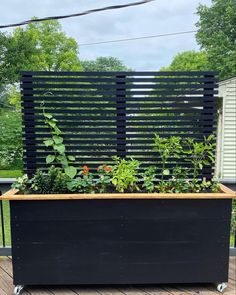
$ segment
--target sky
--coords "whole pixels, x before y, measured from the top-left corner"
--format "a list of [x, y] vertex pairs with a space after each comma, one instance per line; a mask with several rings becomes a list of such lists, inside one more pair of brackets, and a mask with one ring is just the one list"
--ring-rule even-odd
[[[210, 6], [212, 0], [156, 0], [156, 1], [135, 7], [126, 8], [114, 11], [106, 11], [75, 18], [60, 20], [63, 30], [69, 36], [75, 38], [79, 44], [134, 37], [170, 33], [183, 31], [196, 30], [195, 24], [198, 19], [196, 13], [196, 9], [199, 3]], [[163, 66], [168, 66], [175, 55], [179, 52], [189, 50], [200, 50], [193, 34], [182, 35], [132, 41], [128, 42], [115, 43], [87, 46], [81, 46], [79, 55], [81, 60], [92, 60], [100, 56], [112, 56], [121, 59], [127, 67], [137, 70], [158, 70]], [[5, 24], [12, 23], [29, 19], [33, 16], [40, 17], [69, 14], [100, 7], [117, 4], [122, 4], [131, 2], [135, 2], [138, 0], [40, 0], [0, 0], [0, 25]]]

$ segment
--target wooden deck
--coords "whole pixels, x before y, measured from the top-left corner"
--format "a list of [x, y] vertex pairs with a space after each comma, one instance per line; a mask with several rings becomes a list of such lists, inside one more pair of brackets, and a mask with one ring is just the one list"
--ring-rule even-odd
[[[199, 284], [189, 285], [164, 285], [142, 286], [114, 286], [110, 287], [106, 286], [86, 287], [73, 286], [67, 287], [62, 286], [60, 287], [47, 287], [49, 286], [41, 287], [28, 287], [20, 294], [25, 295], [54, 295], [52, 294], [59, 295], [115, 295], [183, 295], [208, 295], [221, 294], [216, 291], [216, 286], [209, 284]], [[11, 259], [7, 257], [0, 257], [0, 295], [9, 295], [13, 294], [12, 269]], [[236, 295], [236, 257], [231, 257], [230, 260], [229, 277], [228, 288], [224, 292], [225, 295]]]

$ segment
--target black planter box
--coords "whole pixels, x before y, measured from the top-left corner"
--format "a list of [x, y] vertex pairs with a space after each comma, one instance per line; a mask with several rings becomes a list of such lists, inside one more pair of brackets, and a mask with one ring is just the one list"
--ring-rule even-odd
[[229, 246], [230, 223], [231, 217], [231, 199], [162, 199], [100, 199], [88, 200], [84, 199], [72, 200], [42, 200], [10, 201], [11, 210], [12, 252], [14, 279], [14, 285], [99, 284], [148, 284], [171, 283], [211, 283], [226, 282], [228, 278]]

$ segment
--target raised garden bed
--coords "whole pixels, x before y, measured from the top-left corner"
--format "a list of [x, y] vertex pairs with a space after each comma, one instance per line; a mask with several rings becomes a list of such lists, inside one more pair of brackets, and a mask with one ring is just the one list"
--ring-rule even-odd
[[14, 283], [18, 285], [63, 284], [149, 284], [172, 283], [214, 283], [227, 282], [228, 278], [229, 246], [229, 240], [232, 198], [235, 198], [235, 193], [221, 185], [221, 193], [191, 194], [98, 194], [18, 195], [13, 189], [1, 197], [10, 200]]

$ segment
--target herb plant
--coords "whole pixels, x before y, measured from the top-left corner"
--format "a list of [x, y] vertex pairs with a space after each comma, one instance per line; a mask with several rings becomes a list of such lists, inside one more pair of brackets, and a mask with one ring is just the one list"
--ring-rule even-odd
[[156, 168], [153, 166], [151, 166], [146, 168], [142, 176], [143, 176], [143, 184], [142, 186], [147, 192], [152, 193], [155, 189], [156, 172]]
[[166, 168], [167, 161], [171, 158], [180, 158], [180, 155], [182, 151], [182, 147], [180, 141], [180, 137], [172, 136], [168, 138], [160, 137], [156, 132], [155, 134], [154, 143], [155, 141], [154, 151], [156, 151], [158, 155], [161, 159], [162, 170], [161, 171], [161, 181], [163, 181], [164, 177], [164, 175], [168, 175], [170, 174], [170, 170]]
[[67, 186], [67, 182], [68, 182], [70, 178], [66, 175], [63, 172], [61, 168], [57, 168], [53, 166], [51, 166], [48, 171], [37, 170], [37, 171], [31, 180], [31, 185], [30, 189], [34, 192], [40, 194], [57, 193], [67, 193], [68, 191]]
[[197, 185], [198, 187], [198, 176], [199, 174], [202, 170], [204, 165], [210, 165], [214, 163], [214, 150], [216, 145], [214, 141], [214, 135], [209, 135], [211, 136], [206, 137], [205, 136], [203, 141], [197, 141], [192, 138], [187, 138], [184, 142], [185, 145], [186, 143], [187, 149], [183, 152], [188, 156], [184, 158], [186, 162], [187, 161], [191, 163], [193, 167], [193, 191], [198, 190]]
[[189, 170], [190, 169], [177, 166], [173, 169], [173, 173], [171, 181], [170, 179], [172, 190], [171, 188], [171, 192], [176, 193], [184, 193], [189, 191], [190, 187], [190, 181], [188, 178]]
[[120, 157], [114, 156], [113, 159], [115, 163], [115, 164], [112, 168], [112, 183], [115, 187], [117, 191], [122, 193], [123, 192], [127, 190], [130, 191], [139, 190], [139, 188], [137, 184], [138, 180], [138, 169], [140, 164], [139, 161], [135, 160], [131, 158], [130, 160], [122, 159]]

